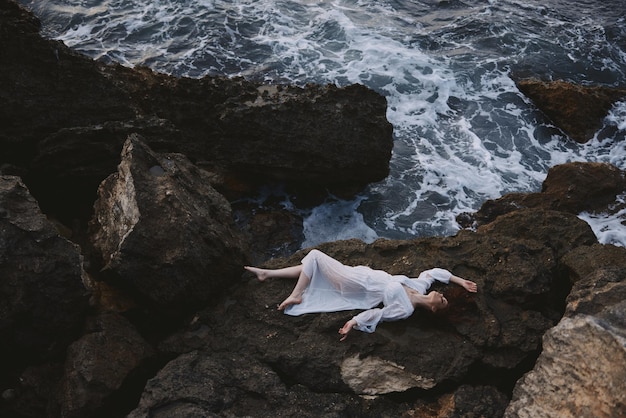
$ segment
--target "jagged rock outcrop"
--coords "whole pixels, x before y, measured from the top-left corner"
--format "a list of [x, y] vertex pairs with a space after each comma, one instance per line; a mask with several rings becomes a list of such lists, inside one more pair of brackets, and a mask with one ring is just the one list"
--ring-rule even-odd
[[[479, 283], [480, 292], [475, 297], [450, 288], [442, 289], [455, 307], [443, 318], [419, 312], [407, 321], [383, 324], [376, 333], [351, 335], [347, 343], [337, 344], [337, 330], [353, 312], [330, 313], [293, 318], [277, 313], [275, 306], [290, 290], [294, 283], [280, 280], [260, 283], [253, 279], [233, 292], [214, 308], [201, 312], [185, 330], [163, 342], [159, 347], [162, 352], [179, 355], [176, 365], [188, 358], [185, 353], [236, 353], [240, 346], [265, 368], [267, 374], [280, 376], [286, 391], [295, 386], [317, 393], [343, 394], [347, 405], [354, 401], [354, 394], [382, 395], [393, 391], [430, 393], [438, 400], [433, 404], [408, 396], [388, 410], [400, 414], [435, 408], [440, 416], [451, 416], [464, 408], [486, 411], [488, 407], [480, 400], [463, 405], [459, 383], [471, 381], [489, 388], [490, 416], [501, 416], [506, 405], [507, 391], [524, 370], [529, 370], [541, 348], [542, 335], [559, 321], [572, 282], [585, 272], [571, 268], [569, 264], [582, 258], [577, 253], [586, 254], [608, 265], [616, 254], [597, 257], [594, 245], [596, 239], [588, 225], [570, 213], [544, 209], [540, 204], [537, 209], [520, 208], [497, 217], [474, 232], [462, 231], [454, 237], [404, 241], [381, 240], [369, 245], [356, 241], [329, 243], [319, 247], [345, 263], [370, 265], [396, 274], [416, 272], [434, 265], [442, 265]], [[566, 201], [578, 178], [574, 176], [554, 176], [547, 187], [546, 201]], [[159, 403], [148, 389], [142, 398], [141, 407], [134, 412], [140, 417], [159, 410]], [[298, 263], [304, 251], [286, 259], [274, 259], [268, 266], [279, 267]], [[283, 410], [274, 396], [267, 396], [257, 401], [276, 412]], [[600, 170], [596, 182], [614, 178], [613, 170]], [[206, 399], [200, 397], [186, 403], [185, 407], [206, 405]], [[159, 376], [158, 383], [162, 394], [170, 384], [165, 376]], [[596, 189], [595, 182], [580, 186], [582, 195]], [[239, 397], [236, 409], [252, 400]], [[235, 411], [234, 403], [226, 402], [226, 411]], [[575, 164], [570, 168], [584, 171], [584, 167]], [[167, 410], [175, 415], [177, 407]], [[614, 196], [610, 187], [605, 193]], [[171, 398], [169, 405], [178, 404]]]
[[543, 417], [566, 416], [621, 417], [626, 415], [626, 248], [596, 245], [590, 250], [575, 249], [563, 259], [564, 263], [572, 272], [571, 276], [576, 282], [569, 296], [565, 315], [558, 325], [548, 331], [543, 339], [543, 351], [532, 371], [519, 381], [513, 393], [513, 399], [506, 411], [505, 417]]
[[53, 223], [42, 214], [37, 203], [21, 180], [13, 176], [0, 176], [0, 377], [0, 383], [5, 378], [10, 379], [14, 370], [24, 365], [46, 361], [62, 355], [67, 345], [79, 335], [87, 308], [88, 296], [83, 281], [82, 257], [78, 246], [61, 236]]
[[583, 86], [559, 80], [557, 81], [546, 82], [534, 79], [524, 79], [516, 81], [519, 90], [532, 100], [535, 105], [559, 128], [566, 134], [577, 142], [582, 143], [589, 141], [601, 127], [603, 120], [616, 102], [626, 99], [626, 88], [619, 89], [600, 86]]
[[[290, 317], [274, 309], [294, 284], [290, 280], [241, 281], [242, 268], [225, 273], [237, 286], [225, 282], [187, 324], [164, 339], [144, 326], [146, 321], [164, 325], [159, 305], [138, 297], [125, 313], [134, 322], [137, 305], [147, 315], [136, 324], [152, 343], [132, 343], [146, 353], [128, 362], [112, 362], [109, 367], [79, 359], [97, 352], [93, 342], [108, 341], [106, 355], [98, 356], [103, 362], [117, 349], [124, 350], [128, 341], [119, 330], [126, 329], [141, 341], [129, 325], [88, 327], [85, 336], [72, 345], [64, 368], [55, 372], [39, 367], [22, 373], [21, 385], [35, 385], [32, 376], [51, 376], [36, 383], [54, 388], [62, 375], [60, 393], [48, 389], [48, 400], [68, 413], [92, 411], [130, 414], [139, 417], [161, 412], [180, 417], [192, 411], [209, 416], [253, 414], [257, 416], [273, 416], [304, 411], [302, 416], [344, 416], [348, 414], [367, 416], [418, 414], [427, 409], [435, 416], [450, 416], [464, 411], [491, 416], [502, 416], [516, 380], [533, 367], [544, 333], [558, 323], [565, 308], [565, 299], [573, 282], [578, 289], [583, 284], [606, 302], [620, 275], [623, 253], [600, 252], [591, 228], [574, 214], [540, 208], [520, 209], [502, 215], [473, 231], [465, 230], [453, 237], [403, 241], [381, 240], [368, 245], [356, 240], [324, 244], [320, 249], [349, 264], [365, 264], [394, 273], [414, 274], [437, 264], [478, 282], [480, 291], [475, 296], [452, 286], [441, 286], [453, 307], [443, 317], [420, 311], [405, 321], [382, 324], [373, 335], [355, 332], [341, 344], [336, 330], [356, 311]], [[178, 197], [186, 187], [189, 172], [204, 182], [204, 174], [194, 172], [182, 156], [152, 153], [137, 137], [129, 138], [119, 175], [119, 190], [132, 191], [135, 179], [143, 180], [138, 188], [157, 200], [168, 188]], [[178, 204], [140, 213], [144, 216], [162, 219], [151, 230], [163, 229], [164, 219], [178, 219], [179, 209], [193, 206]], [[306, 250], [287, 258], [275, 259], [267, 264], [274, 267], [297, 264]], [[14, 407], [24, 406], [20, 393], [33, 393], [35, 386], [18, 387]], [[137, 406], [128, 401], [140, 397], [135, 382], [150, 378]], [[119, 205], [97, 207], [98, 216], [119, 210]], [[598, 264], [617, 275], [590, 275]], [[577, 306], [589, 316], [593, 310], [583, 297]], [[151, 367], [141, 369], [142, 358], [158, 358]], [[94, 376], [93, 384], [80, 384], [82, 375]], [[127, 205], [138, 192], [122, 194]], [[553, 190], [570, 190], [564, 182]], [[141, 241], [128, 248], [127, 252], [144, 245]], [[562, 176], [561, 181], [576, 182], [576, 178]], [[618, 397], [607, 389], [605, 398]], [[115, 222], [108, 225], [130, 225], [134, 223]], [[120, 286], [117, 292], [127, 292], [128, 287]], [[99, 319], [88, 323], [110, 324]]]
[[0, 48], [3, 64], [0, 68], [0, 117], [4, 124], [0, 137], [0, 165], [5, 173], [19, 173], [47, 212], [61, 213], [71, 221], [73, 217], [84, 217], [93, 203], [95, 190], [100, 182], [114, 171], [122, 145], [129, 133], [141, 134], [150, 147], [160, 152], [178, 152], [225, 176], [249, 183], [275, 180], [288, 181], [307, 187], [357, 188], [382, 179], [388, 174], [392, 145], [392, 127], [386, 119], [386, 101], [384, 97], [361, 85], [344, 87], [309, 85], [305, 87], [268, 85], [240, 79], [209, 77], [198, 79], [181, 78], [155, 73], [145, 68], [132, 69], [98, 62], [74, 52], [61, 43], [40, 38], [39, 21], [11, 0], [0, 0]]
[[99, 188], [99, 197], [94, 207], [95, 214], [91, 225], [92, 242], [102, 267], [100, 277], [128, 289], [147, 303], [175, 318], [216, 298], [222, 290], [232, 285], [246, 259], [240, 233], [236, 230], [228, 201], [213, 188], [209, 174], [190, 163], [182, 154], [155, 154], [137, 135], [131, 135], [125, 143], [117, 173], [106, 179]]
[[[560, 257], [572, 249], [592, 245], [596, 240], [588, 225], [574, 216], [559, 212], [526, 210], [512, 213], [496, 221], [489, 230], [464, 231], [454, 237], [397, 241], [379, 240], [369, 246], [359, 241], [334, 242], [320, 246], [322, 250], [348, 264], [365, 264], [397, 274], [417, 275], [421, 271], [434, 265], [443, 266], [462, 276], [476, 280], [481, 290], [472, 296], [453, 287], [441, 289], [455, 307], [442, 317], [418, 311], [408, 320], [380, 325], [375, 334], [356, 333], [343, 343], [339, 343], [337, 329], [356, 312], [345, 312], [289, 317], [276, 310], [276, 305], [291, 289], [293, 281], [277, 280], [260, 283], [253, 279], [239, 287], [214, 308], [201, 312], [187, 330], [166, 340], [159, 348], [165, 352], [184, 355], [195, 350], [251, 357], [266, 367], [267, 373], [278, 374], [286, 388], [296, 384], [316, 393], [343, 393], [347, 399], [355, 399], [353, 394], [380, 395], [395, 392], [410, 393], [414, 391], [437, 394], [454, 388], [468, 381], [501, 388], [514, 384], [516, 374], [531, 366], [540, 349], [542, 334], [559, 321], [569, 284], [561, 275]], [[152, 399], [150, 390], [143, 395], [142, 414], [160, 410], [159, 402]], [[267, 265], [277, 267], [297, 264], [306, 250], [286, 259], [277, 259]], [[201, 397], [192, 403], [204, 404], [209, 401]], [[411, 408], [410, 402], [396, 410]]]
[[619, 205], [612, 206], [616, 201], [617, 196], [626, 192], [626, 174], [611, 164], [602, 163], [574, 162], [551, 167], [543, 184], [541, 192], [533, 193], [511, 193], [494, 200], [486, 200], [478, 211], [470, 214], [466, 213], [458, 216], [457, 221], [465, 227], [478, 226], [489, 223], [498, 217], [509, 212], [525, 208], [542, 208], [548, 210], [557, 210], [578, 215], [582, 212], [616, 212], [620, 210]]

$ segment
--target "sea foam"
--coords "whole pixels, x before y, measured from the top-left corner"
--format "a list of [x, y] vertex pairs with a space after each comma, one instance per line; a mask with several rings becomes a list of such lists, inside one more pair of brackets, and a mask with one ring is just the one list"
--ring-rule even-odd
[[[44, 18], [45, 32], [94, 57], [130, 65], [143, 65], [180, 76], [241, 75], [271, 83], [363, 84], [385, 96], [388, 103], [387, 119], [393, 124], [395, 144], [388, 177], [348, 201], [329, 196], [327, 202], [316, 208], [291, 208], [304, 216], [305, 246], [315, 245], [323, 241], [354, 237], [369, 241], [379, 237], [401, 238], [454, 234], [459, 227], [454, 220], [459, 213], [477, 210], [484, 201], [510, 192], [538, 192], [551, 166], [574, 161], [602, 161], [626, 170], [626, 103], [617, 103], [592, 141], [583, 145], [567, 139], [517, 88], [512, 73], [567, 79], [585, 83], [623, 84], [626, 77], [626, 56], [622, 46], [626, 40], [626, 20], [617, 18], [604, 1], [589, 12], [589, 2], [531, 2], [518, 0], [447, 2], [418, 2], [347, 0], [213, 0], [176, 2], [168, 0], [84, 0], [79, 8], [71, 0], [23, 1]], [[604, 240], [621, 243], [626, 215], [619, 213], [610, 218], [599, 215], [581, 215]]]

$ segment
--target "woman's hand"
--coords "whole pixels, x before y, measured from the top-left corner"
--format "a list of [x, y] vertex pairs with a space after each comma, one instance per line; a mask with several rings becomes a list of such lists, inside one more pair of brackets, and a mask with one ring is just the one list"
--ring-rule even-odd
[[464, 288], [469, 292], [474, 293], [478, 292], [477, 291], [477, 285], [475, 282], [463, 279], [462, 278], [462, 282], [459, 284]]
[[477, 291], [477, 285], [475, 282], [464, 279], [458, 276], [452, 275], [450, 279], [450, 282], [454, 283], [459, 285], [469, 292], [474, 293], [478, 292]]
[[339, 341], [344, 341], [347, 337], [349, 332], [350, 332], [357, 323], [353, 318], [345, 323], [343, 327], [339, 329], [339, 334], [343, 335], [342, 336]]

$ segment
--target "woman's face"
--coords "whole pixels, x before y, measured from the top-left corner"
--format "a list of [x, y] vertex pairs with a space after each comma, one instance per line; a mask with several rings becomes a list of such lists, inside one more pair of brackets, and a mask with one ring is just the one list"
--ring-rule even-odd
[[442, 293], [435, 291], [434, 291], [430, 294], [432, 298], [432, 310], [435, 311], [442, 309], [445, 309], [448, 305], [448, 301]]

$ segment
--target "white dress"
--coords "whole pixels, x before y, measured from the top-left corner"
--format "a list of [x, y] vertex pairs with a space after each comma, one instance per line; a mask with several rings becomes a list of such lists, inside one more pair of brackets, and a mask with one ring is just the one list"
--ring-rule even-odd
[[[452, 274], [444, 269], [436, 268], [422, 272], [418, 278], [409, 278], [403, 275], [393, 275], [381, 270], [374, 270], [366, 266], [347, 266], [318, 250], [313, 249], [302, 259], [303, 271], [311, 280], [302, 297], [302, 303], [288, 306], [284, 312], [289, 315], [296, 316], [307, 313], [333, 312], [356, 309], [368, 309], [353, 317], [357, 321], [356, 329], [370, 333], [374, 332], [378, 323], [384, 321], [393, 321], [407, 318], [415, 311], [403, 286], [404, 285], [424, 295], [435, 280], [448, 284]], [[375, 308], [382, 303], [383, 308]]]

